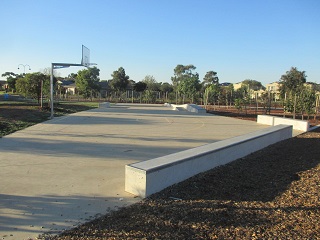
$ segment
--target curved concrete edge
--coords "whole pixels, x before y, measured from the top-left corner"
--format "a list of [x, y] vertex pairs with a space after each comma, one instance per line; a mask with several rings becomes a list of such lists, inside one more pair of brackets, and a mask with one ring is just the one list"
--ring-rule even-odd
[[125, 167], [125, 191], [140, 197], [144, 198], [162, 190], [167, 187], [187, 179], [197, 174], [211, 169], [218, 166], [223, 165], [266, 147], [275, 143], [292, 137], [292, 126], [283, 125], [279, 125], [251, 133], [206, 145], [180, 152], [157, 158], [145, 161], [127, 165]]

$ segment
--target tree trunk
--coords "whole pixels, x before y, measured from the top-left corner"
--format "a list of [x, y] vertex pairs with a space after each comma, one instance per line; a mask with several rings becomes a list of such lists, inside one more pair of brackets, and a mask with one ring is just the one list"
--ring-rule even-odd
[[295, 93], [294, 102], [294, 106], [293, 115], [293, 119], [297, 118], [296, 117], [296, 95]]

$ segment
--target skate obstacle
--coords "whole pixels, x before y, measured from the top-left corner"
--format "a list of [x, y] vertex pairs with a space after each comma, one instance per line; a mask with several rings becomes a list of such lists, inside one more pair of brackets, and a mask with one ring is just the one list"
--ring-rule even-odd
[[182, 110], [194, 113], [203, 114], [207, 113], [206, 112], [206, 110], [200, 106], [199, 106], [195, 104], [184, 104], [180, 105], [165, 103], [164, 106], [169, 107], [173, 110], [177, 111], [181, 111]]
[[157, 158], [131, 164], [125, 166], [125, 191], [140, 197], [145, 198], [170, 186], [185, 180], [197, 174], [228, 163], [278, 142], [292, 137], [292, 126], [284, 125], [278, 125], [244, 135], [224, 140], [209, 144], [172, 154]]
[[273, 126], [280, 125], [280, 124], [291, 125], [295, 131], [296, 130], [305, 132], [309, 131], [309, 129], [310, 125], [308, 121], [293, 119], [281, 117], [279, 117], [268, 115], [258, 115], [257, 119], [257, 123], [262, 124], [264, 124]]

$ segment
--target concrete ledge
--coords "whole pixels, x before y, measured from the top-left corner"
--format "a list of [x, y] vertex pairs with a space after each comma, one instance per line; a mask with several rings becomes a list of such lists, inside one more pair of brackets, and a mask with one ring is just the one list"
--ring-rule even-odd
[[294, 130], [304, 131], [305, 132], [309, 131], [309, 126], [310, 126], [308, 121], [299, 120], [286, 118], [281, 117], [277, 117], [269, 115], [258, 115], [257, 119], [257, 123], [269, 125], [274, 126], [282, 124], [289, 125], [291, 125], [292, 126]]
[[104, 103], [99, 103], [99, 108], [109, 108], [110, 107], [110, 103], [108, 102], [102, 102]]
[[187, 179], [197, 174], [211, 169], [218, 166], [223, 165], [275, 143], [292, 137], [292, 126], [278, 125], [248, 134], [225, 140], [206, 145], [169, 155], [149, 160], [128, 165], [125, 166], [125, 191], [144, 198], [152, 194], [160, 191], [167, 187]]

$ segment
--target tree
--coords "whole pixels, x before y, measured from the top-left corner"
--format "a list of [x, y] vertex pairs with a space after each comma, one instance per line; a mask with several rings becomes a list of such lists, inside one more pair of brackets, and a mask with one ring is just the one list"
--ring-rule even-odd
[[16, 85], [15, 87], [17, 79], [21, 78], [24, 76], [21, 74], [16, 74], [12, 72], [6, 72], [1, 75], [2, 77], [6, 77], [8, 86], [9, 86], [9, 90], [13, 91], [12, 92], [16, 91]]
[[163, 92], [172, 92], [173, 91], [173, 87], [170, 83], [164, 82], [166, 83], [162, 83], [160, 87], [160, 90]]
[[165, 99], [168, 100], [168, 94], [172, 92], [173, 92], [173, 86], [170, 84], [166, 82], [164, 84], [163, 82], [160, 86], [160, 91], [165, 95]]
[[147, 85], [145, 93], [146, 93], [146, 98], [147, 102], [156, 102], [157, 97], [161, 98], [160, 97], [160, 86], [161, 84], [157, 82], [155, 78], [152, 76], [151, 75], [147, 75], [142, 81], [143, 82]]
[[306, 82], [306, 76], [305, 71], [298, 71], [297, 67], [293, 67], [288, 71], [287, 70], [286, 74], [282, 75], [280, 81], [279, 79], [280, 87], [280, 93], [282, 97], [286, 99], [286, 106], [289, 102], [293, 102], [293, 111], [292, 109], [293, 114], [293, 118], [295, 118], [296, 112], [297, 103], [297, 99], [298, 95], [302, 92], [303, 87]]
[[[180, 64], [175, 67], [174, 71], [174, 75], [171, 79], [173, 84], [174, 89], [176, 92], [176, 103], [178, 102], [178, 98], [179, 92], [183, 93], [185, 98], [186, 94], [192, 95], [192, 99], [195, 95], [191, 92], [194, 92], [194, 89], [187, 90], [187, 86], [191, 85], [190, 86], [194, 84], [197, 85], [196, 83], [199, 82], [199, 77], [198, 73], [191, 72], [197, 68], [193, 65], [182, 65]], [[180, 85], [183, 81], [187, 81], [182, 85], [184, 86], [180, 86]]]
[[227, 85], [229, 86], [223, 87], [225, 89], [226, 97], [226, 105], [229, 105], [230, 103], [230, 107], [231, 106], [234, 99], [234, 85], [232, 84]]
[[204, 105], [207, 106], [208, 104], [213, 102], [215, 105], [216, 100], [219, 95], [220, 91], [220, 88], [218, 84], [210, 84], [205, 87], [204, 96]]
[[218, 75], [217, 77], [217, 72], [213, 71], [208, 71], [205, 75], [203, 79], [202, 84], [204, 91], [204, 102], [205, 106], [211, 102], [212, 102], [215, 104], [218, 97], [220, 93], [219, 80]]
[[16, 80], [15, 88], [17, 92], [25, 97], [29, 96], [28, 95], [28, 83], [26, 78], [20, 78], [17, 82]]
[[100, 88], [99, 82], [100, 80], [99, 75], [100, 69], [96, 68], [98, 67], [92, 67], [94, 68], [89, 68], [78, 71], [76, 78], [76, 85], [79, 92], [81, 94], [86, 98], [91, 98], [92, 100], [93, 95], [99, 92]]
[[140, 94], [140, 104], [141, 102], [142, 96], [142, 92], [144, 92], [146, 90], [147, 86], [148, 85], [144, 82], [141, 81], [137, 82], [134, 86], [134, 90]]
[[141, 81], [137, 82], [134, 86], [134, 90], [138, 92], [142, 92], [146, 90], [147, 86], [148, 85], [144, 82]]
[[213, 84], [215, 85], [219, 84], [219, 79], [217, 75], [217, 72], [212, 71], [208, 71], [205, 75], [203, 79], [203, 84], [205, 85], [209, 84]]
[[[240, 88], [235, 91], [235, 97], [236, 97], [235, 101], [237, 101], [234, 103], [239, 105], [239, 102], [241, 105], [241, 109], [239, 110], [242, 110], [243, 105], [245, 109], [245, 113], [247, 114], [247, 105], [249, 104], [250, 96], [250, 90], [249, 86], [242, 84]], [[239, 100], [240, 98], [241, 100], [241, 101]]]
[[179, 92], [183, 94], [184, 98], [185, 98], [186, 95], [190, 99], [192, 103], [194, 102], [194, 98], [196, 94], [200, 89], [201, 87], [200, 83], [199, 76], [198, 74], [189, 73], [181, 77], [179, 87], [178, 85]]
[[147, 89], [151, 91], [158, 91], [159, 89], [159, 88], [158, 84], [156, 80], [153, 76], [149, 75], [148, 75], [141, 81], [143, 82], [147, 85]]
[[242, 105], [243, 107], [244, 102], [242, 98], [236, 98], [235, 101], [235, 107], [238, 111], [239, 114], [242, 109]]
[[306, 78], [305, 71], [297, 71], [299, 70], [295, 67], [293, 67], [289, 70], [291, 71], [287, 71], [286, 74], [282, 75], [280, 81], [279, 80], [280, 86], [280, 91], [282, 95], [285, 93], [298, 93], [302, 88], [304, 84], [305, 82], [306, 84]]
[[112, 78], [110, 81], [110, 86], [112, 89], [113, 90], [119, 94], [124, 91], [125, 91], [127, 86], [129, 83], [129, 76], [126, 75], [125, 70], [123, 67], [119, 67], [118, 70], [114, 71], [112, 75], [111, 73]]
[[242, 84], [243, 85], [248, 86], [249, 89], [255, 91], [257, 91], [261, 89], [265, 89], [265, 88], [262, 84], [262, 83], [256, 80], [247, 79], [243, 81]]
[[305, 112], [307, 115], [309, 121], [309, 118], [310, 114], [315, 113], [316, 99], [316, 94], [314, 90], [309, 88], [310, 87], [304, 87], [304, 88], [299, 98], [300, 101], [299, 102], [301, 106], [302, 118], [303, 121], [303, 113]]
[[41, 97], [41, 93], [48, 94], [50, 90], [49, 87], [50, 76], [44, 74], [39, 72], [35, 72], [37, 73], [31, 73], [25, 74], [25, 77], [17, 79], [16, 84], [16, 91], [26, 97], [28, 96], [38, 100], [38, 104], [40, 101]]

